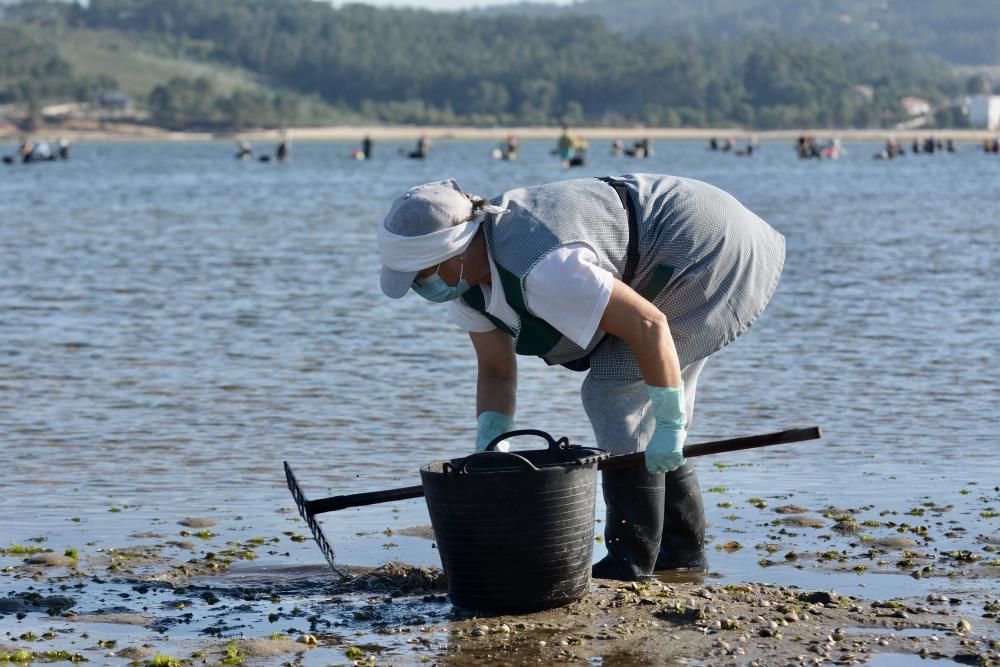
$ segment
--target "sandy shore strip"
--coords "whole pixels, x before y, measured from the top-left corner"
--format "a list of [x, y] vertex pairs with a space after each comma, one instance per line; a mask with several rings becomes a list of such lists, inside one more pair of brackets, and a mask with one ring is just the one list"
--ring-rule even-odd
[[[801, 136], [836, 137], [846, 141], [880, 142], [891, 136], [902, 142], [932, 136], [952, 139], [959, 142], [980, 142], [999, 136], [997, 131], [965, 129], [922, 129], [899, 131], [883, 129], [821, 129], [809, 128], [759, 131], [740, 128], [657, 128], [635, 127], [573, 127], [573, 133], [589, 140], [631, 140], [647, 138], [653, 140], [708, 140], [712, 138], [744, 141], [753, 138], [759, 141], [793, 141]], [[292, 141], [359, 141], [367, 135], [376, 141], [414, 141], [422, 135], [434, 140], [498, 141], [512, 134], [522, 140], [538, 140], [555, 141], [561, 133], [560, 127], [489, 127], [382, 125], [345, 126], [288, 128], [285, 132]], [[33, 137], [64, 137], [73, 142], [145, 141], [209, 141], [227, 139], [244, 139], [252, 141], [278, 141], [282, 136], [283, 130], [253, 130], [229, 133], [199, 132], [177, 132], [149, 126], [126, 123], [73, 122], [68, 124], [44, 126], [29, 134]], [[0, 122], [0, 141], [14, 141], [27, 134], [12, 124]]]

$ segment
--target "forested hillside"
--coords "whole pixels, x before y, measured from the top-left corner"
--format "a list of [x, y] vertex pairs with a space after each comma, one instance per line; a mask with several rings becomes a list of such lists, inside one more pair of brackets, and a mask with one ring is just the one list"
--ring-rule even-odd
[[30, 105], [39, 104], [42, 100], [65, 99], [86, 99], [94, 97], [107, 87], [115, 85], [113, 81], [96, 77], [82, 77], [75, 74], [69, 62], [59, 56], [58, 51], [52, 43], [34, 37], [27, 31], [13, 25], [0, 24], [0, 104], [22, 102]]
[[[495, 124], [634, 123], [668, 126], [742, 125], [761, 128], [811, 126], [867, 127], [889, 124], [904, 118], [898, 100], [909, 94], [942, 103], [963, 87], [943, 64], [914, 56], [908, 48], [886, 41], [845, 46], [786, 37], [774, 32], [754, 32], [733, 40], [705, 39], [690, 35], [671, 38], [634, 37], [610, 30], [599, 17], [550, 18], [376, 9], [356, 4], [339, 8], [307, 0], [91, 0], [88, 6], [56, 4], [33, 0], [12, 20], [54, 30], [99, 32], [131, 38], [137, 44], [252, 73], [258, 83], [318, 97], [333, 108], [386, 122]], [[172, 127], [196, 124], [207, 115], [217, 122], [252, 124], [291, 123], [276, 95], [267, 101], [223, 96], [194, 77], [174, 76], [146, 100], [157, 120]], [[20, 58], [15, 48], [6, 57]]]
[[979, 65], [1000, 64], [1000, 3], [995, 0], [699, 0], [582, 0], [567, 7], [533, 3], [496, 7], [484, 11], [495, 14], [513, 12], [524, 15], [549, 17], [570, 15], [599, 16], [612, 28], [633, 35], [644, 35], [661, 39], [682, 34], [693, 34], [705, 39], [733, 39], [762, 29], [775, 29], [789, 36], [831, 42], [850, 42], [873, 39], [898, 41], [910, 45], [916, 52], [938, 56], [953, 63]]

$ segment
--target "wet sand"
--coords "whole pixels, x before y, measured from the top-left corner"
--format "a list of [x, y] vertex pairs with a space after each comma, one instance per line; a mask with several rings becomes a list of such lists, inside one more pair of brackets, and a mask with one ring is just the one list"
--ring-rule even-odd
[[[829, 508], [815, 512], [792, 503], [769, 508], [763, 499], [750, 499], [754, 511], [765, 513], [776, 541], [756, 545], [763, 574], [777, 568], [796, 568], [800, 581], [814, 580], [817, 574], [865, 575], [912, 579], [964, 581], [971, 591], [958, 597], [933, 593], [879, 599], [769, 583], [725, 583], [713, 575], [667, 574], [648, 582], [632, 583], [597, 580], [585, 598], [562, 608], [524, 615], [484, 615], [453, 608], [448, 601], [446, 579], [438, 568], [391, 563], [375, 569], [345, 566], [346, 580], [324, 566], [285, 569], [253, 566], [257, 558], [281, 558], [284, 545], [308, 539], [300, 532], [228, 540], [220, 547], [214, 519], [188, 516], [173, 529], [162, 527], [132, 535], [129, 545], [114, 547], [91, 544], [79, 552], [53, 553], [40, 542], [3, 548], [0, 586], [12, 592], [0, 598], [0, 662], [88, 660], [93, 663], [156, 665], [211, 663], [277, 665], [294, 658], [297, 664], [569, 664], [640, 665], [699, 664], [719, 665], [906, 664], [892, 660], [919, 657], [954, 664], [1000, 665], [1000, 600], [995, 596], [1000, 575], [1000, 540], [978, 530], [992, 525], [992, 509], [980, 510], [980, 525], [962, 526], [956, 521], [909, 522], [866, 519], [876, 511]], [[716, 536], [716, 554], [741, 551], [743, 544]], [[433, 538], [428, 525], [395, 531], [419, 539]], [[826, 550], [792, 549], [818, 541], [799, 530], [815, 530]], [[941, 517], [951, 509], [928, 504], [926, 511]], [[949, 539], [963, 548], [938, 549], [935, 542]], [[997, 499], [998, 487], [977, 500], [989, 504]]]

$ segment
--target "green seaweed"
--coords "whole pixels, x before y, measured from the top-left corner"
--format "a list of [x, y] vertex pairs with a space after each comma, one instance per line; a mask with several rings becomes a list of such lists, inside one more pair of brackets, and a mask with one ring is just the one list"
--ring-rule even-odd
[[65, 661], [73, 663], [79, 663], [90, 662], [87, 658], [78, 653], [71, 653], [65, 650], [57, 650], [53, 651], [47, 651], [40, 654], [36, 654], [36, 658], [40, 658], [47, 662], [54, 662]]
[[244, 658], [240, 653], [237, 643], [234, 641], [230, 641], [225, 648], [225, 655], [220, 662], [224, 665], [242, 665], [244, 662]]
[[0, 548], [0, 556], [28, 556], [45, 552], [51, 552], [51, 549], [40, 547], [24, 545], [13, 543], [9, 548]]
[[18, 664], [23, 664], [31, 662], [34, 658], [34, 654], [26, 649], [20, 649], [12, 653], [0, 651], [0, 662], [10, 662]]

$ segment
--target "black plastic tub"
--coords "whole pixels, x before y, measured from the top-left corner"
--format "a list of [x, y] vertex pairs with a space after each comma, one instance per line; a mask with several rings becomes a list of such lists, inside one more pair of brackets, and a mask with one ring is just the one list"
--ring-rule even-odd
[[[457, 607], [478, 611], [518, 613], [558, 607], [581, 598], [589, 589], [594, 539], [594, 521], [598, 462], [608, 455], [602, 450], [573, 446], [564, 438], [557, 441], [544, 431], [522, 430], [503, 435], [484, 452], [461, 459], [430, 464], [421, 468], [423, 488], [452, 602]], [[505, 453], [492, 450], [497, 441], [529, 435], [547, 439], [547, 449]]]

